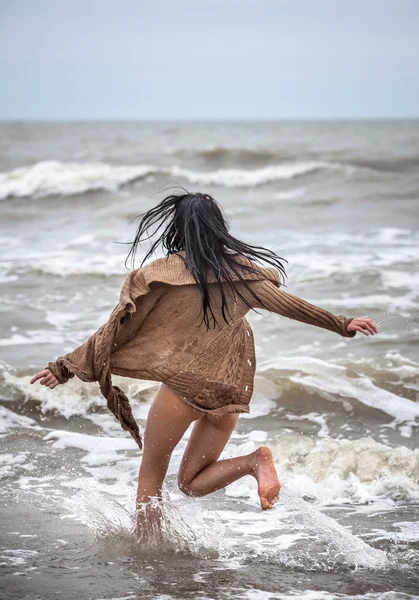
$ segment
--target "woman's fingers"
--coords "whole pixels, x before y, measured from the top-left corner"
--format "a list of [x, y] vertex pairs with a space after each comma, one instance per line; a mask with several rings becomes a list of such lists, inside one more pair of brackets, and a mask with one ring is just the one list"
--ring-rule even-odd
[[45, 385], [51, 389], [54, 389], [59, 383], [55, 376], [53, 375], [49, 376], [51, 377], [46, 378], [44, 385]]
[[364, 318], [362, 320], [365, 328], [367, 328], [369, 332], [373, 334], [378, 333], [378, 329], [373, 320], [372, 319]]
[[352, 321], [353, 327], [356, 331], [359, 331], [365, 335], [374, 335], [378, 333], [378, 329], [376, 325], [372, 319], [364, 318], [357, 318]]
[[49, 369], [46, 369], [42, 371], [37, 373], [32, 379], [30, 382], [32, 384], [36, 382], [36, 381], [45, 377], [52, 372], [49, 371]]
[[367, 335], [361, 326], [357, 325], [352, 325], [351, 330], [352, 331], [360, 332], [365, 334], [366, 335]]
[[57, 379], [49, 369], [45, 369], [34, 376], [30, 382], [32, 384], [41, 379], [40, 384], [50, 388], [50, 389], [54, 389], [60, 383]]

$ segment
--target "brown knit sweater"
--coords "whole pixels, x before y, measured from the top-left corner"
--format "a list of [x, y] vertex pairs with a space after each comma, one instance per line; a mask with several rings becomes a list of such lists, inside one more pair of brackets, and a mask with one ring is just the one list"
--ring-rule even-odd
[[[252, 330], [245, 316], [250, 309], [237, 295], [226, 289], [232, 321], [226, 324], [221, 315], [221, 296], [218, 286], [210, 280], [211, 294], [218, 325], [208, 331], [202, 321], [202, 307], [199, 289], [184, 262], [184, 251], [151, 263], [129, 273], [123, 285], [119, 302], [104, 325], [83, 344], [72, 352], [49, 363], [48, 367], [62, 384], [75, 375], [85, 382], [98, 381], [109, 408], [120, 422], [123, 429], [129, 431], [141, 449], [142, 443], [138, 426], [133, 416], [128, 398], [120, 388], [112, 385], [111, 374], [163, 382], [188, 404], [206, 413], [219, 415], [229, 412], [249, 412], [256, 362]], [[346, 337], [354, 337], [356, 332], [347, 332], [347, 325], [353, 319], [340, 315], [335, 315], [298, 297], [281, 290], [278, 271], [251, 263], [258, 273], [243, 272], [242, 276], [264, 305], [258, 302], [235, 275], [235, 285], [253, 308], [264, 308], [289, 318], [327, 329]]]

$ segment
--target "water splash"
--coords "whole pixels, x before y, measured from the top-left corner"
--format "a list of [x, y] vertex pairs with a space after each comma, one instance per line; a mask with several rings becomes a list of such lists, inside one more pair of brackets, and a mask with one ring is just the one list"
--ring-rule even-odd
[[306, 531], [314, 533], [316, 538], [325, 542], [332, 553], [336, 561], [342, 559], [347, 563], [353, 564], [357, 567], [361, 567], [373, 569], [383, 568], [389, 563], [385, 552], [371, 547], [358, 537], [354, 535], [332, 518], [317, 510], [302, 499], [297, 496], [284, 486], [281, 491], [281, 501], [288, 508], [292, 509], [295, 521], [299, 521], [300, 525], [303, 525]]
[[154, 497], [150, 502], [140, 505], [134, 516], [135, 521], [132, 532], [135, 536], [141, 550], [161, 553], [163, 551], [188, 553], [201, 558], [212, 558], [217, 559], [226, 554], [228, 545], [221, 522], [213, 511], [207, 512], [198, 507], [196, 502], [186, 501], [188, 505], [175, 503], [166, 492], [162, 501]]
[[[334, 520], [294, 494], [287, 486], [282, 486], [280, 501], [273, 510], [262, 513], [268, 527], [256, 535], [243, 533], [238, 540], [233, 531], [229, 532], [217, 511], [203, 509], [200, 499], [172, 499], [166, 490], [162, 502], [154, 503], [160, 511], [158, 524], [150, 523], [143, 507], [136, 512], [130, 512], [119, 502], [102, 491], [93, 489], [83, 489], [64, 501], [65, 508], [71, 513], [61, 518], [73, 518], [87, 526], [93, 532], [95, 540], [90, 551], [110, 558], [128, 556], [151, 560], [166, 554], [185, 554], [200, 559], [237, 560], [239, 564], [252, 559], [258, 562], [268, 560], [275, 564], [281, 564], [288, 569], [299, 569], [317, 571], [330, 571], [345, 568], [356, 568], [381, 569], [387, 567], [389, 563], [386, 553], [370, 546]], [[137, 526], [142, 513], [144, 518], [140, 519], [141, 529]], [[134, 504], [130, 497], [129, 506]]]
[[[198, 502], [187, 502], [187, 507], [181, 502], [171, 500], [167, 490], [163, 495], [163, 501], [153, 501], [148, 505], [152, 510], [147, 510], [147, 505], [140, 507], [138, 511], [131, 513], [120, 503], [99, 490], [82, 490], [66, 501], [66, 507], [71, 510], [72, 516], [92, 530], [97, 541], [118, 542], [121, 550], [121, 544], [126, 546], [126, 552], [149, 553], [180, 552], [203, 558], [220, 558], [228, 553], [228, 543], [220, 520], [215, 513], [203, 510]], [[157, 519], [150, 518], [153, 511]]]
[[[411, 327], [410, 326], [410, 322], [407, 326], [404, 322], [402, 332], [402, 333], [407, 334], [419, 335], [419, 322], [417, 317], [409, 316], [398, 313], [395, 314], [389, 311], [384, 311], [384, 317], [374, 321], [377, 327], [381, 327], [382, 324], [394, 319], [401, 319], [406, 322], [407, 321], [411, 321], [416, 325]], [[369, 318], [367, 315], [365, 318]]]

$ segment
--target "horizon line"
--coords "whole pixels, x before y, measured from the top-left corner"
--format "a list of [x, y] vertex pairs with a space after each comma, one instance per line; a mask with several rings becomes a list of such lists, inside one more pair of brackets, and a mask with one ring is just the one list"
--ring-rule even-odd
[[195, 117], [191, 118], [173, 117], [158, 118], [150, 117], [104, 117], [100, 118], [84, 117], [58, 117], [54, 118], [42, 117], [0, 117], [0, 123], [55, 123], [59, 122], [76, 123], [122, 122], [155, 123], [205, 123], [228, 122], [233, 123], [266, 122], [333, 122], [342, 121], [347, 122], [370, 121], [410, 121], [419, 120], [419, 115], [413, 115], [411, 116], [378, 116], [374, 117], [370, 116], [336, 117], [246, 117], [240, 118], [218, 117]]

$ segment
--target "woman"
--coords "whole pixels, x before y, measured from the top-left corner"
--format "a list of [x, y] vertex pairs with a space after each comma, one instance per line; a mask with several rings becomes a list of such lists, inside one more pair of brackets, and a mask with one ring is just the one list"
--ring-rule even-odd
[[[185, 193], [169, 196], [142, 217], [128, 257], [134, 261], [138, 244], [144, 239], [149, 239], [164, 228], [144, 259], [142, 265], [161, 244], [167, 256], [131, 272], [125, 280], [119, 302], [107, 322], [79, 348], [51, 363], [31, 380], [53, 389], [75, 375], [84, 381], [97, 381], [111, 411], [142, 449], [142, 441], [128, 399], [120, 388], [112, 385], [111, 374], [162, 382], [150, 409], [144, 433], [144, 450], [139, 474], [137, 506], [161, 497], [163, 484], [172, 452], [191, 423], [195, 422], [179, 471], [179, 488], [189, 496], [202, 496], [220, 489], [246, 475], [255, 476], [262, 509], [270, 509], [278, 498], [280, 485], [269, 448], [264, 445], [249, 455], [223, 460], [218, 460], [235, 427], [240, 413], [248, 413], [256, 364], [252, 330], [244, 315], [251, 309], [265, 309], [299, 321], [327, 329], [346, 337], [354, 337], [358, 331], [366, 335], [379, 333], [372, 319], [337, 316], [280, 289], [279, 273], [286, 275], [281, 259], [272, 251], [240, 241], [231, 235], [219, 206], [210, 195]], [[267, 263], [270, 267], [263, 267], [259, 261]]]

